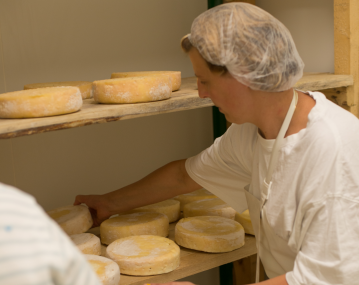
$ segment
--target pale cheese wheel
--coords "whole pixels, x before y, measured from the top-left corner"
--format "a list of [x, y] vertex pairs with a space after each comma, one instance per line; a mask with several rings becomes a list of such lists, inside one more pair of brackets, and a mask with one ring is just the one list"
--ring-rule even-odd
[[134, 77], [142, 76], [155, 75], [162, 74], [169, 75], [171, 79], [172, 85], [172, 91], [176, 91], [176, 90], [180, 89], [181, 83], [181, 72], [179, 71], [141, 71], [139, 72], [122, 72], [112, 73], [111, 78], [115, 78]]
[[107, 247], [107, 255], [119, 265], [123, 274], [139, 276], [161, 274], [170, 272], [176, 269], [180, 263], [180, 248], [171, 240], [163, 237], [148, 235], [143, 235], [139, 236], [133, 236], [116, 240]]
[[185, 205], [183, 211], [184, 217], [207, 216], [220, 216], [234, 220], [236, 211], [222, 200], [218, 198], [210, 199], [201, 200], [189, 203]]
[[177, 200], [171, 199], [170, 199], [157, 203], [137, 208], [129, 212], [129, 213], [142, 212], [155, 212], [165, 214], [168, 218], [170, 223], [174, 222], [178, 220], [180, 216], [180, 202]]
[[173, 198], [174, 199], [180, 201], [180, 208], [182, 212], [183, 210], [185, 205], [192, 202], [206, 199], [210, 199], [217, 198], [217, 197], [207, 190], [203, 188], [186, 194], [179, 195]]
[[80, 234], [70, 235], [70, 237], [73, 242], [82, 253], [85, 254], [100, 255], [101, 253], [101, 243], [99, 238], [93, 234], [89, 233], [82, 233]]
[[187, 248], [207, 252], [228, 252], [239, 248], [244, 245], [244, 228], [237, 222], [230, 219], [217, 216], [197, 216], [199, 217], [182, 218], [177, 224], [175, 230], [175, 241], [180, 245]]
[[82, 103], [82, 99], [80, 91], [77, 87], [50, 87], [48, 88], [44, 88], [25, 90], [18, 91], [0, 94], [0, 118], [24, 118], [45, 117], [66, 114], [75, 112], [81, 109]]
[[94, 100], [99, 103], [115, 104], [128, 103], [151, 102], [170, 98], [172, 91], [172, 86], [170, 77], [167, 75], [156, 75], [152, 76], [119, 78], [103, 80], [93, 82]]
[[102, 222], [100, 226], [101, 242], [108, 245], [117, 239], [137, 235], [156, 235], [164, 237], [168, 236], [169, 225], [169, 221], [166, 215], [160, 213], [152, 212], [138, 212], [129, 214], [117, 216], [118, 217], [111, 218]]
[[67, 206], [55, 209], [47, 212], [48, 215], [57, 222], [64, 231], [69, 235], [79, 234], [87, 231], [92, 226], [93, 222], [89, 209], [85, 206], [81, 205], [75, 206]]
[[56, 87], [69, 86], [78, 87], [81, 93], [82, 99], [86, 99], [91, 98], [93, 97], [92, 86], [92, 82], [84, 81], [66, 81], [62, 82], [54, 82], [40, 83], [28, 84], [24, 86], [24, 90], [51, 87]]
[[243, 227], [245, 231], [245, 233], [253, 235], [255, 235], [254, 231], [250, 217], [249, 210], [247, 210], [242, 213], [236, 213], [235, 218], [236, 221], [240, 223]]
[[120, 269], [117, 263], [108, 258], [96, 255], [85, 255], [86, 258], [89, 263], [94, 271], [96, 273], [103, 285], [118, 285], [120, 281]]

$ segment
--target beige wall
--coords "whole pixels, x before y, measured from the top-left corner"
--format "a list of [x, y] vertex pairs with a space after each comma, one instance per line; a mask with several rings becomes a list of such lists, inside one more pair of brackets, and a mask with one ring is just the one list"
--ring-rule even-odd
[[[191, 21], [207, 7], [207, 0], [105, 0], [0, 0], [0, 92], [19, 90], [27, 83], [72, 80], [93, 80], [107, 78], [116, 71], [157, 70], [181, 70], [184, 77], [194, 75], [189, 61], [179, 48], [179, 39], [190, 31]], [[201, 109], [97, 125], [0, 141], [0, 181], [14, 185], [33, 195], [46, 210], [72, 203], [75, 195], [83, 193], [104, 193], [133, 182], [160, 166], [170, 161], [192, 156], [210, 145], [212, 140], [211, 108]], [[333, 15], [332, 0], [257, 0], [258, 5], [276, 16], [287, 25], [306, 64], [306, 71], [333, 71]], [[214, 285], [218, 284], [218, 270], [215, 269], [186, 279], [196, 283]]]

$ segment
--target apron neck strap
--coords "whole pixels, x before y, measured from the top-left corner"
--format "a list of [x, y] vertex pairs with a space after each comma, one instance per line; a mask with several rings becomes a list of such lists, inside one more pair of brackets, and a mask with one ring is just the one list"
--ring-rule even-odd
[[276, 167], [278, 161], [279, 153], [279, 149], [281, 148], [285, 135], [287, 131], [295, 110], [298, 100], [298, 95], [297, 91], [293, 89], [293, 98], [291, 102], [290, 106], [283, 123], [274, 144], [270, 159], [269, 166], [265, 180], [265, 181], [268, 185], [271, 181], [273, 172]]

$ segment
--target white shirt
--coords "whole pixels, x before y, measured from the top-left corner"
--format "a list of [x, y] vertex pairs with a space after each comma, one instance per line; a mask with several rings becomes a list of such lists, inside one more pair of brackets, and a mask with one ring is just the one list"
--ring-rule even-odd
[[87, 285], [100, 285], [101, 283], [91, 267], [79, 251], [57, 224], [50, 219], [47, 215], [36, 203], [35, 199], [29, 195], [22, 192], [13, 187], [0, 183], [0, 284], [5, 285], [62, 285], [66, 284]]
[[[273, 187], [266, 208], [268, 222], [276, 234], [287, 242], [290, 249], [296, 256], [291, 270], [286, 273], [287, 282], [291, 285], [304, 284], [357, 284], [359, 279], [359, 119], [328, 100], [320, 92], [308, 92], [317, 102], [308, 117], [307, 128], [285, 138], [285, 142], [280, 151], [278, 165], [272, 176]], [[245, 198], [242, 187], [250, 183], [254, 195], [259, 199], [261, 190], [261, 184], [265, 177], [274, 140], [265, 140], [258, 133], [257, 127], [251, 124], [232, 125], [225, 134], [216, 140], [212, 146], [196, 156], [186, 160], [186, 169], [191, 178], [229, 204], [239, 212], [246, 209]], [[288, 263], [282, 267], [288, 268]]]

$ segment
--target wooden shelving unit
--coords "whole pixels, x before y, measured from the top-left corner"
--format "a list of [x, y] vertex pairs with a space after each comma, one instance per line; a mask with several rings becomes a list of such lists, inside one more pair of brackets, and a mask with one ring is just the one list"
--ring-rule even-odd
[[[164, 283], [176, 280], [201, 272], [211, 269], [215, 267], [248, 257], [257, 253], [255, 241], [255, 237], [251, 235], [245, 235], [245, 245], [239, 249], [226, 253], [207, 253], [188, 249], [181, 247], [180, 258], [180, 267], [170, 273], [150, 276], [142, 276], [144, 277], [137, 276], [121, 275], [120, 284], [118, 285], [141, 285], [149, 283]], [[169, 230], [169, 239], [174, 240], [174, 231], [176, 223], [171, 223]], [[88, 231], [99, 236], [99, 228], [95, 228]]]
[[[91, 99], [84, 100], [84, 105], [80, 111], [72, 114], [51, 117], [30, 119], [0, 119], [0, 139], [12, 138], [21, 136], [71, 128], [90, 125], [140, 117], [199, 108], [213, 106], [211, 99], [203, 99], [199, 98], [195, 78], [185, 78], [179, 91], [174, 92], [171, 99], [149, 103], [125, 104], [119, 105], [97, 104]], [[353, 77], [350, 75], [337, 75], [321, 73], [308, 73], [296, 84], [296, 88], [303, 90], [332, 90], [336, 88], [337, 90], [331, 91], [330, 95], [335, 97], [333, 100], [338, 98], [341, 88], [353, 85]], [[347, 101], [341, 100], [342, 104], [345, 105]]]

